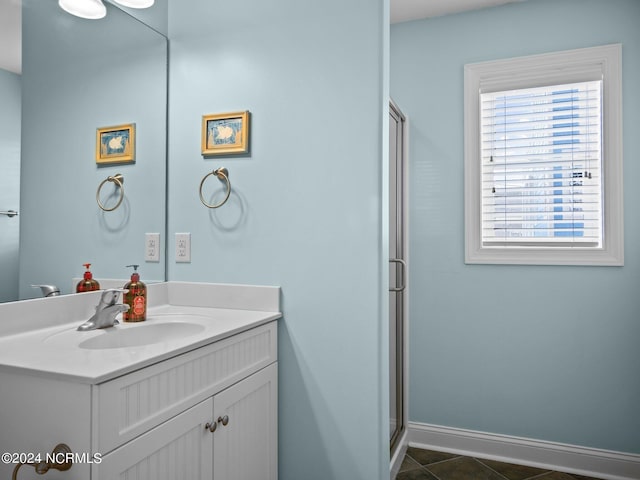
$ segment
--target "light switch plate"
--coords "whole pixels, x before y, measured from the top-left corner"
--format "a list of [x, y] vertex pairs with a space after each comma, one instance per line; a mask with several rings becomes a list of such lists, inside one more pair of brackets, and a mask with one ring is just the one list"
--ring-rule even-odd
[[176, 263], [191, 263], [191, 233], [175, 233], [175, 259]]
[[145, 261], [150, 262], [159, 262], [160, 258], [160, 233], [145, 233]]

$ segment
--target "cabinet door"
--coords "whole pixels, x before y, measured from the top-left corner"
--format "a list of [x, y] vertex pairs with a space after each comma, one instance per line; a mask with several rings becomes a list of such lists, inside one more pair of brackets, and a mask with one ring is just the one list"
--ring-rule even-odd
[[277, 480], [277, 362], [214, 396], [214, 417], [218, 422], [218, 427], [214, 435], [214, 480]]
[[126, 479], [131, 480], [212, 480], [212, 460], [213, 434], [205, 427], [205, 423], [211, 420], [211, 414], [213, 406], [213, 398], [200, 403], [103, 457], [101, 464], [94, 464], [92, 478], [100, 480]]

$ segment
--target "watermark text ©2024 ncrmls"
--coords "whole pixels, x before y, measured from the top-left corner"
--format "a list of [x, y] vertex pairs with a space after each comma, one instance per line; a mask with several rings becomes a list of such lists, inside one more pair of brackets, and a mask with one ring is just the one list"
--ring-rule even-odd
[[38, 453], [26, 453], [6, 452], [1, 455], [1, 463], [10, 464], [15, 464], [19, 463], [26, 464], [31, 464], [45, 462], [51, 464], [60, 464], [69, 463], [82, 464], [86, 463], [91, 464], [100, 464], [102, 460], [102, 454], [98, 453], [93, 454], [85, 452], [57, 452], [44, 454]]

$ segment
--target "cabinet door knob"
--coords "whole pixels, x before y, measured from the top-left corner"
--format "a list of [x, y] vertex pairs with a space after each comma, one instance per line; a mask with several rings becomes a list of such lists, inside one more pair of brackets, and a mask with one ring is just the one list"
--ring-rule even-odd
[[217, 421], [218, 423], [222, 423], [223, 426], [225, 426], [227, 425], [229, 421], [229, 417], [226, 415], [223, 417], [218, 417]]
[[210, 432], [214, 433], [217, 427], [217, 423], [213, 422], [209, 423], [208, 421], [205, 425], [206, 430], [207, 428]]

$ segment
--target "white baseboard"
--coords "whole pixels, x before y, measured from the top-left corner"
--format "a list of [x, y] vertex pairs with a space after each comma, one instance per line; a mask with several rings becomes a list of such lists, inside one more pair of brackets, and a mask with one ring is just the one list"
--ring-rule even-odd
[[394, 480], [399, 472], [407, 450], [408, 444], [408, 433], [406, 428], [400, 439], [397, 447], [391, 459], [390, 466], [390, 479]]
[[506, 462], [600, 478], [607, 480], [640, 480], [640, 455], [523, 438], [412, 422], [408, 423], [408, 441], [410, 446]]

